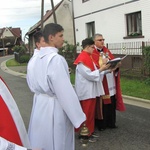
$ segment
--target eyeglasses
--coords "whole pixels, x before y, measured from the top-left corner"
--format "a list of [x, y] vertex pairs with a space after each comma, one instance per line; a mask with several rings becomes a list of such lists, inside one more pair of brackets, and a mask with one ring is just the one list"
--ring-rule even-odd
[[105, 39], [99, 39], [95, 41], [101, 41], [99, 42], [104, 41], [105, 41]]

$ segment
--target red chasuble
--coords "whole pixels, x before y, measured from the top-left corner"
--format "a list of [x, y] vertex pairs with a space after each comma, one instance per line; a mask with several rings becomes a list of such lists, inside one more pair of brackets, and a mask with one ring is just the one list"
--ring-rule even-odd
[[24, 133], [26, 132], [25, 129], [23, 122], [16, 104], [7, 86], [1, 77], [0, 78], [0, 136], [11, 142], [12, 142], [21, 146], [28, 146], [29, 143], [24, 143], [22, 140], [27, 137]]
[[[120, 111], [125, 111], [125, 108], [122, 97], [120, 83], [120, 73], [118, 70], [118, 74], [119, 75], [115, 76], [116, 88], [116, 98], [117, 100], [116, 105], [116, 109]], [[103, 83], [104, 90], [105, 92], [105, 96], [103, 96], [104, 104], [107, 104], [111, 102], [109, 94], [108, 85], [107, 81], [106, 76], [104, 76]], [[97, 67], [100, 68], [99, 64], [99, 60], [100, 54], [95, 48], [92, 55], [93, 60], [94, 60]], [[104, 45], [103, 50], [104, 56], [107, 52], [108, 56], [108, 57], [111, 61], [111, 59], [114, 59], [114, 57], [110, 51], [111, 50], [107, 49]]]

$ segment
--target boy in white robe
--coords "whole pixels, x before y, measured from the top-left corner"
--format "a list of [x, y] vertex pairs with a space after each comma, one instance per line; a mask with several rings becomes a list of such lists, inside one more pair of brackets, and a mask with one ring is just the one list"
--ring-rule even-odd
[[29, 87], [37, 94], [44, 94], [48, 97], [45, 99], [39, 97], [35, 104], [34, 102], [33, 108], [34, 108], [31, 115], [29, 136], [32, 147], [37, 147], [42, 148], [45, 150], [75, 150], [74, 139], [74, 127], [77, 128], [85, 121], [86, 117], [82, 110], [77, 96], [70, 81], [68, 66], [66, 60], [62, 56], [58, 54], [58, 48], [62, 47], [64, 41], [63, 36], [63, 30], [62, 26], [54, 23], [50, 23], [45, 26], [43, 31], [44, 39], [48, 47], [41, 48], [34, 61], [33, 68], [30, 72], [30, 76], [27, 71], [27, 77], [30, 82], [28, 82]]

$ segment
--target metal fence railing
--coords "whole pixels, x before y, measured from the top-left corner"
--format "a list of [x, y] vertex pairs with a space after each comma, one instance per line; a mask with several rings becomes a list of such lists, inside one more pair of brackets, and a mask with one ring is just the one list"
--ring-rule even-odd
[[131, 42], [115, 43], [107, 43], [107, 45], [105, 45], [109, 48], [107, 49], [110, 49], [113, 54], [121, 54], [136, 55], [142, 55], [142, 48], [145, 46], [150, 46], [150, 41], [142, 42], [144, 41], [139, 41], [137, 42]]
[[124, 55], [128, 55], [122, 63], [122, 67], [121, 68], [129, 72], [132, 71], [138, 71], [142, 75], [145, 70], [143, 58], [144, 58], [142, 51], [142, 49], [146, 46], [150, 46], [150, 41], [145, 41], [147, 42], [141, 41], [137, 41], [139, 42], [131, 42], [115, 43], [107, 43], [106, 45], [108, 49], [112, 52], [112, 55], [113, 53], [115, 57], [123, 57]]

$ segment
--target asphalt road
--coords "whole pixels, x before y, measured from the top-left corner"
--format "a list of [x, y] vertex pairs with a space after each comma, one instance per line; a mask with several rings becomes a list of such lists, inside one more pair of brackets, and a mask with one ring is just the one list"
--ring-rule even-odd
[[[78, 139], [77, 133], [76, 136], [76, 150], [150, 150], [150, 109], [142, 107], [131, 105], [126, 104], [126, 111], [124, 112], [117, 112], [117, 122], [118, 128], [116, 129], [107, 129], [104, 131], [97, 131], [100, 137], [96, 143], [88, 143], [88, 147], [83, 147]], [[19, 76], [15, 76], [7, 73], [3, 71], [0, 68], [0, 74], [5, 81], [9, 87], [16, 102], [19, 108], [21, 114], [25, 123], [27, 130], [30, 117], [30, 114], [32, 106], [32, 100], [33, 94], [30, 92], [26, 82], [26, 79]], [[4, 57], [0, 57], [0, 63], [7, 59], [8, 59], [12, 56], [8, 56]]]

